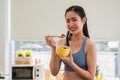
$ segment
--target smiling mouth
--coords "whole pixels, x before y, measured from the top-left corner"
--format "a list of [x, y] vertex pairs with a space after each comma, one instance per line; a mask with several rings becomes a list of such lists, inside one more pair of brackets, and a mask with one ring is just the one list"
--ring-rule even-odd
[[72, 27], [68, 29], [71, 31], [74, 32], [77, 28], [76, 27]]

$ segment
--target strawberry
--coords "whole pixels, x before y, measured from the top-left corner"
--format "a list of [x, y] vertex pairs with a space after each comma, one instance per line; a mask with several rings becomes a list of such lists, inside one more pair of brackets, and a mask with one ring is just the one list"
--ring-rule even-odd
[[64, 36], [65, 38], [65, 34], [61, 34], [62, 39]]
[[67, 49], [67, 47], [64, 47], [64, 49]]

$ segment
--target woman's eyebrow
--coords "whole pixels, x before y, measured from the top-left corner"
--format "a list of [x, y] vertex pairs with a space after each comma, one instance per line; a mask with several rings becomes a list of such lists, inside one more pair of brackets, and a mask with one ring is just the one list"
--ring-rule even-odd
[[76, 17], [72, 17], [71, 19], [76, 19]]
[[[72, 17], [71, 19], [76, 19], [76, 17]], [[69, 18], [65, 20], [71, 20]]]

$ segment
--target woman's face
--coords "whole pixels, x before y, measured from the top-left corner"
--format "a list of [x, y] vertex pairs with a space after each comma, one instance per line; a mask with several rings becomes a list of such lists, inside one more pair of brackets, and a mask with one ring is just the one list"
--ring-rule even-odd
[[68, 13], [67, 11], [66, 18], [66, 23], [68, 30], [71, 34], [76, 34], [82, 32], [83, 26], [84, 22], [85, 23], [82, 19], [81, 21], [81, 18], [78, 14], [73, 11], [69, 11]]

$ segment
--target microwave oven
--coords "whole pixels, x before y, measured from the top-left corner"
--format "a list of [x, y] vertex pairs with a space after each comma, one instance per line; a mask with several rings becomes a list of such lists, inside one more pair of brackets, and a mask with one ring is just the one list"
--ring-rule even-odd
[[12, 72], [12, 75], [11, 76], [12, 80], [43, 80], [44, 78], [44, 66], [42, 65], [32, 65], [26, 64], [28, 65], [12, 65], [12, 70], [11, 68]]

